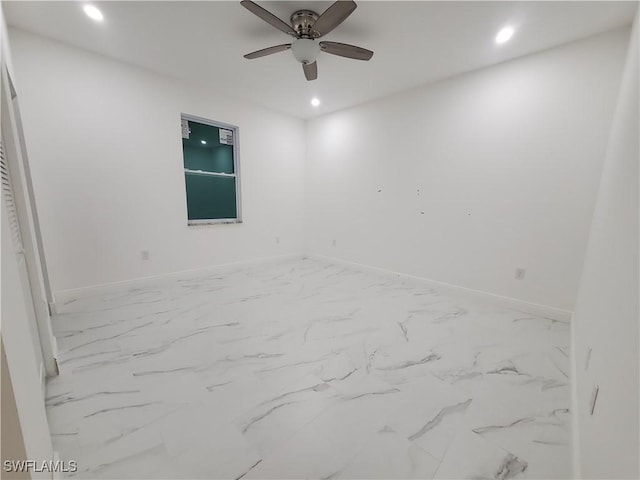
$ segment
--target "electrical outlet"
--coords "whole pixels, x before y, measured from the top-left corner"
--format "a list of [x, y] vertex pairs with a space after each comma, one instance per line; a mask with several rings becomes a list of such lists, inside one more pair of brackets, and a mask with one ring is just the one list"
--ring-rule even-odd
[[523, 280], [525, 277], [526, 270], [522, 268], [517, 268], [515, 274], [515, 278], [518, 280]]
[[147, 250], [142, 250], [141, 253], [141, 259], [144, 260], [149, 260], [150, 258], [150, 252]]
[[336, 239], [333, 239], [332, 244], [333, 247], [336, 247]]

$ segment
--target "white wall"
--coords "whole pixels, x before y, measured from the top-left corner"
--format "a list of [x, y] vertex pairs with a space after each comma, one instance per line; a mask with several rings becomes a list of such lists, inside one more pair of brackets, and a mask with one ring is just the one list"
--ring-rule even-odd
[[[12, 28], [10, 32], [15, 68], [15, 83], [18, 94], [53, 290], [57, 291], [300, 251], [303, 246], [303, 187], [305, 122], [230, 99], [213, 86], [205, 90]], [[186, 113], [239, 126], [243, 224], [188, 227], [182, 157], [180, 113]], [[150, 261], [141, 260], [141, 250], [150, 250]]]
[[[573, 306], [628, 34], [626, 29], [505, 63], [308, 122], [306, 180], [303, 186], [305, 137], [304, 122], [227, 99], [212, 88], [205, 90], [20, 31], [11, 30], [17, 85], [52, 284], [55, 291], [286, 253], [309, 251], [568, 310]], [[244, 225], [187, 227], [179, 123], [181, 111], [239, 125]], [[513, 279], [516, 266], [528, 269], [524, 282]], [[142, 261], [140, 250], [150, 250], [151, 260]]]
[[[580, 469], [584, 478], [635, 479], [640, 478], [639, 463], [639, 317], [639, 188], [639, 76], [639, 21], [636, 17], [632, 38], [608, 145], [582, 278], [574, 318], [579, 440]], [[594, 413], [591, 417], [591, 394], [595, 385], [600, 385]], [[592, 349], [587, 369], [586, 356], [589, 348]]]
[[[306, 238], [308, 249], [312, 252], [567, 310], [573, 309], [610, 123], [615, 103], [629, 31], [624, 29], [491, 67], [310, 121], [307, 130], [308, 163], [306, 170]], [[516, 266], [528, 269], [524, 281], [514, 280]]]

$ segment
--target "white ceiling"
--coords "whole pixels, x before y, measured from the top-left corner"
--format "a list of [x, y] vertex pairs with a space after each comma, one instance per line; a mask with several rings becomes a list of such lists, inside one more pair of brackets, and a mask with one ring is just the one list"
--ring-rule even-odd
[[[318, 60], [319, 80], [307, 82], [300, 66], [289, 51], [254, 60], [243, 59], [242, 54], [277, 44], [289, 43], [290, 38], [261, 20], [242, 7], [238, 1], [164, 2], [94, 2], [105, 14], [105, 22], [98, 24], [84, 15], [81, 2], [46, 2], [4, 1], [3, 6], [9, 24], [54, 39], [176, 77], [196, 80], [226, 95], [236, 96], [297, 117], [308, 118], [351, 106], [463, 72], [487, 66], [631, 23], [638, 2], [510, 2], [446, 2], [360, 1], [356, 12], [323, 39], [359, 45], [376, 53], [370, 62], [356, 61], [321, 53]], [[322, 13], [332, 1], [296, 1], [256, 2], [287, 22], [292, 11], [303, 8]], [[494, 42], [494, 36], [505, 25], [515, 26], [516, 32], [511, 42], [498, 46]], [[315, 95], [323, 102], [319, 108], [310, 107], [309, 101]]]

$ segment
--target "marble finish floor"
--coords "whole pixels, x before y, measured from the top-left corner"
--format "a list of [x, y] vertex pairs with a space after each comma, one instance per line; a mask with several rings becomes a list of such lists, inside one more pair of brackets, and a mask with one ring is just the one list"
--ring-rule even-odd
[[571, 478], [569, 355], [569, 324], [442, 293], [423, 284], [312, 259], [294, 259], [152, 282], [146, 286], [68, 301], [53, 324], [60, 351], [61, 375], [48, 382], [46, 405], [55, 448], [63, 460], [77, 460], [79, 468], [74, 478], [197, 478], [262, 479], [523, 478], [550, 479]]

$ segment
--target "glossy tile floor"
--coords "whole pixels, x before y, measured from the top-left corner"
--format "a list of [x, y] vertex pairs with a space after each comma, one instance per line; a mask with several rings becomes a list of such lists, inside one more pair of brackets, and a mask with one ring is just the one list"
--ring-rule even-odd
[[419, 283], [308, 259], [293, 259], [184, 278], [150, 282], [148, 286], [69, 301], [53, 325], [61, 353], [61, 375], [48, 383], [47, 409], [55, 446], [63, 459], [78, 461], [77, 478], [387, 478], [570, 478], [570, 449], [569, 324], [445, 294]]

